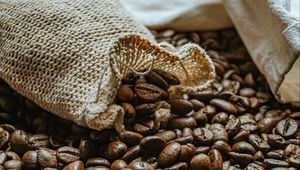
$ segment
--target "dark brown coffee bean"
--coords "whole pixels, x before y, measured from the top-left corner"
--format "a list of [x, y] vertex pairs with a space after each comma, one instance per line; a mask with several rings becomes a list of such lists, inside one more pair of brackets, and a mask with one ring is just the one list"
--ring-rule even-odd
[[284, 119], [278, 122], [276, 126], [276, 133], [277, 133], [282, 136], [286, 138], [292, 137], [297, 131], [298, 130], [298, 126], [297, 122], [293, 119], [287, 118], [289, 119]]
[[79, 154], [79, 149], [73, 147], [65, 146], [64, 147], [58, 148], [57, 151], [57, 156], [59, 161], [65, 164], [67, 164], [80, 159], [79, 155], [80, 153]]
[[22, 164], [25, 169], [38, 169], [38, 165], [37, 152], [35, 151], [28, 151], [23, 155], [22, 160]]
[[1, 127], [0, 128], [0, 149], [3, 149], [6, 145], [10, 138], [9, 132], [8, 132]]
[[226, 125], [225, 127], [229, 137], [233, 137], [235, 135], [239, 132], [241, 124], [240, 119], [236, 118], [232, 118], [234, 119], [229, 119], [229, 120]]
[[200, 109], [199, 111], [192, 113], [192, 115], [191, 115], [196, 121], [199, 127], [200, 126], [204, 126], [205, 124], [206, 122], [207, 124], [208, 119], [207, 115], [202, 112], [204, 110]]
[[241, 122], [241, 128], [246, 130], [250, 130], [248, 131], [252, 132], [256, 131], [258, 127], [257, 124], [255, 120], [251, 118], [243, 118], [241, 117], [239, 118]]
[[160, 137], [156, 136], [148, 136], [144, 138], [140, 141], [140, 146], [143, 152], [149, 155], [155, 155], [159, 153], [160, 153], [160, 151], [164, 148], [165, 142], [166, 144], [165, 140]]
[[126, 124], [126, 123], [130, 125], [132, 125], [134, 123], [136, 116], [136, 112], [133, 106], [129, 103], [121, 103], [121, 107], [124, 109], [125, 115], [125, 119], [124, 123]]
[[264, 167], [260, 165], [259, 165], [256, 163], [250, 163], [250, 165], [249, 163], [245, 169], [246, 170], [264, 170]]
[[277, 121], [275, 119], [271, 118], [266, 118], [262, 119], [261, 121], [259, 121], [258, 125], [258, 129], [260, 133], [270, 133], [272, 129], [276, 126]]
[[37, 151], [37, 159], [40, 166], [44, 168], [46, 167], [57, 168], [58, 164], [57, 158], [57, 154], [56, 151], [44, 148], [43, 148]]
[[129, 168], [131, 168], [133, 170], [154, 170], [156, 169], [152, 167], [149, 163], [142, 161], [136, 161], [138, 162], [134, 162], [129, 164]]
[[284, 119], [288, 114], [287, 112], [283, 111], [283, 112], [280, 110], [270, 110], [265, 113], [265, 117], [267, 117], [275, 119], [278, 121]]
[[91, 158], [86, 161], [86, 166], [89, 167], [101, 166], [110, 167], [110, 163], [107, 159], [100, 157], [93, 157], [95, 158]]
[[230, 142], [233, 143], [239, 142], [240, 141], [247, 140], [250, 134], [250, 132], [251, 131], [247, 130], [241, 129], [243, 130], [239, 130], [241, 131], [239, 132], [234, 136]]
[[282, 150], [272, 150], [266, 154], [266, 157], [272, 159], [283, 159], [283, 157], [284, 151]]
[[219, 99], [214, 99], [210, 101], [210, 104], [217, 107], [218, 108], [223, 111], [230, 113], [235, 114], [237, 113], [237, 109], [234, 105], [229, 102], [225, 101], [227, 100]]
[[189, 162], [194, 155], [196, 150], [196, 148], [193, 144], [189, 143], [185, 145], [180, 146], [182, 147], [181, 148], [178, 158], [178, 161], [183, 162]]
[[106, 148], [105, 154], [108, 159], [114, 160], [120, 158], [126, 153], [127, 149], [127, 145], [124, 143], [120, 141], [116, 141], [109, 143]]
[[84, 169], [84, 165], [82, 161], [73, 161], [75, 162], [70, 163], [66, 166], [62, 169], [64, 170], [83, 170]]
[[256, 134], [252, 134], [250, 135], [249, 136], [249, 142], [258, 150], [263, 152], [267, 152], [271, 148], [269, 144], [264, 140], [257, 135]]
[[216, 97], [216, 95], [213, 91], [209, 90], [203, 90], [205, 91], [197, 92], [189, 92], [188, 95], [190, 99], [196, 99], [200, 101], [205, 102], [205, 103], [208, 102], [215, 97]]
[[161, 98], [162, 94], [161, 89], [158, 87], [154, 85], [147, 83], [140, 83], [135, 86], [135, 91], [137, 95], [142, 101], [147, 102], [155, 102], [159, 100]]
[[153, 69], [153, 71], [163, 78], [166, 82], [167, 81], [168, 84], [172, 85], [176, 85], [180, 84], [180, 80], [174, 75], [170, 73], [163, 70], [155, 69]]
[[212, 124], [210, 127], [211, 132], [212, 130], [213, 136], [212, 141], [214, 141], [214, 142], [219, 140], [226, 141], [227, 143], [228, 139], [228, 136], [224, 126], [220, 124]]
[[209, 146], [200, 146], [198, 147], [197, 147], [194, 155], [203, 154], [208, 154], [211, 149]]
[[239, 153], [234, 152], [230, 152], [229, 154], [232, 159], [237, 163], [243, 166], [247, 165], [248, 164], [253, 161], [253, 156], [249, 154]]
[[194, 129], [194, 135], [195, 141], [197, 144], [204, 145], [208, 145], [212, 142], [213, 138], [213, 134], [212, 131], [206, 128], [198, 128]]
[[124, 131], [126, 132], [122, 132], [120, 135], [120, 140], [131, 146], [139, 144], [143, 137], [141, 134], [135, 132], [129, 131]]
[[215, 149], [217, 149], [219, 151], [223, 154], [227, 154], [232, 151], [231, 150], [230, 144], [229, 146], [225, 141], [217, 141], [213, 144], [212, 148]]
[[137, 115], [142, 116], [150, 116], [148, 115], [154, 114], [154, 113], [156, 110], [156, 105], [151, 103], [149, 103], [145, 104], [137, 105], [135, 108], [135, 112], [136, 110]]
[[262, 152], [260, 151], [259, 151], [255, 153], [253, 158], [255, 162], [256, 161], [263, 162], [264, 158], [264, 156]]
[[212, 167], [210, 168], [213, 170], [222, 170], [223, 166], [223, 161], [222, 156], [218, 150], [216, 149], [211, 149], [209, 153], [209, 159], [210, 157]]
[[159, 124], [156, 123], [152, 120], [145, 120], [144, 122], [136, 123], [135, 123], [133, 127], [134, 131], [136, 131], [136, 132], [145, 136], [155, 133], [158, 127], [155, 126]]
[[277, 148], [284, 148], [286, 145], [286, 140], [282, 137], [280, 135], [268, 134], [268, 142], [272, 147]]
[[132, 89], [131, 89], [129, 85], [121, 85], [118, 90], [117, 92], [117, 96], [119, 100], [123, 102], [127, 102], [131, 101], [134, 97], [134, 93]]
[[235, 152], [242, 153], [251, 154], [251, 155], [255, 154], [256, 151], [255, 151], [254, 147], [250, 144], [244, 141], [239, 142], [235, 143], [232, 147], [232, 151]]
[[171, 129], [184, 129], [186, 127], [193, 129], [197, 126], [197, 122], [196, 121], [193, 117], [183, 116], [178, 116], [180, 117], [176, 117], [172, 119], [168, 122], [168, 128]]
[[213, 124], [217, 123], [221, 124], [225, 126], [229, 118], [228, 114], [224, 112], [220, 112], [218, 113], [212, 118], [212, 122]]
[[182, 146], [178, 143], [174, 142], [172, 143], [171, 143], [164, 148], [159, 155], [159, 163], [161, 167], [166, 167], [172, 165], [176, 160], [179, 155], [181, 147]]
[[193, 110], [195, 111], [199, 111], [201, 108], [205, 107], [205, 104], [200, 101], [196, 99], [189, 100], [190, 104], [191, 102], [193, 106]]
[[5, 168], [3, 169], [10, 170], [22, 170], [22, 162], [19, 160], [8, 160], [10, 161], [6, 161], [3, 166]]
[[188, 164], [185, 162], [181, 162], [177, 163], [167, 168], [164, 168], [164, 170], [188, 170]]
[[266, 167], [266, 168], [271, 169], [269, 168], [280, 167], [288, 167], [289, 165], [286, 161], [273, 159], [266, 159], [265, 158], [264, 163]]
[[127, 167], [127, 163], [125, 161], [118, 159], [119, 160], [114, 160], [116, 161], [112, 162], [111, 166], [111, 170], [120, 170]]
[[89, 159], [87, 158], [89, 158], [95, 155], [95, 146], [91, 141], [87, 140], [82, 140], [80, 141], [79, 150], [80, 155], [79, 153], [79, 155], [81, 160], [85, 161]]
[[49, 136], [48, 136], [44, 134], [35, 134], [29, 137], [29, 145], [32, 149], [45, 148], [49, 147]]
[[136, 145], [136, 146], [129, 148], [125, 154], [123, 155], [121, 159], [127, 162], [128, 163], [135, 159], [141, 155], [141, 150], [140, 145]]
[[19, 155], [23, 155], [29, 148], [29, 144], [28, 143], [29, 141], [27, 133], [21, 130], [18, 130], [14, 131], [11, 135], [10, 140], [10, 144], [12, 151], [13, 151], [19, 154]]
[[186, 100], [182, 99], [171, 99], [169, 100], [168, 101], [168, 102], [171, 106], [171, 111], [173, 114], [180, 115], [185, 115], [189, 113], [193, 110], [193, 104]]
[[293, 155], [288, 159], [288, 163], [293, 166], [296, 167], [300, 167], [300, 154], [297, 154]]
[[164, 130], [162, 131], [155, 134], [155, 135], [160, 137], [166, 141], [167, 142], [168, 142], [176, 138], [176, 135], [173, 131], [169, 130]]
[[195, 156], [194, 156], [191, 161], [190, 164], [192, 170], [201, 170], [199, 169], [211, 170], [211, 165], [212, 167], [210, 159], [207, 155], [203, 154], [199, 154]]
[[168, 89], [169, 85], [168, 84], [160, 75], [153, 71], [149, 71], [151, 72], [147, 72], [149, 73], [145, 75], [146, 80], [150, 83], [155, 85], [163, 89]]

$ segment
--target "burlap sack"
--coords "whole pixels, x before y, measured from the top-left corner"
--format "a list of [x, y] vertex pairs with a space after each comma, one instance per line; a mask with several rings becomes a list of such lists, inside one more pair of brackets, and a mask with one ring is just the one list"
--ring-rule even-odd
[[196, 90], [204, 87], [214, 79], [214, 69], [210, 60], [202, 48], [193, 44], [188, 44], [177, 50], [167, 50], [173, 48], [166, 44], [162, 47], [158, 45], [148, 30], [129, 16], [116, 0], [0, 0], [0, 78], [4, 79], [11, 87], [43, 108], [59, 116], [73, 121], [77, 124], [100, 130], [111, 127], [118, 113], [122, 111], [121, 107], [113, 104], [116, 92], [122, 78], [134, 70], [138, 71], [151, 68], [158, 68], [176, 74], [182, 83], [174, 88], [180, 90]]

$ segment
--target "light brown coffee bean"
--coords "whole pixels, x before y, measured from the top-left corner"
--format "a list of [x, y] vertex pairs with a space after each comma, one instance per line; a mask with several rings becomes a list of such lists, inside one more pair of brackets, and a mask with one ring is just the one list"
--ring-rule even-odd
[[124, 161], [119, 159], [114, 161], [113, 161], [111, 165], [111, 170], [120, 170], [127, 167], [127, 163]]
[[134, 97], [134, 93], [132, 89], [131, 89], [129, 85], [122, 85], [118, 88], [117, 95], [118, 99], [123, 102], [127, 102], [131, 101]]
[[71, 163], [70, 163], [66, 166], [62, 169], [64, 170], [83, 170], [84, 169], [84, 165], [83, 162], [78, 160], [79, 161], [75, 161]]

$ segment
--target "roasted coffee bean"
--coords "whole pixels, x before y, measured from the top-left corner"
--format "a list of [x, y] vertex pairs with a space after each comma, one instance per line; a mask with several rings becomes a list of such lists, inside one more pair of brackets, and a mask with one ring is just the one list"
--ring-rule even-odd
[[165, 140], [160, 137], [156, 136], [148, 136], [144, 138], [140, 141], [140, 146], [142, 151], [147, 154], [150, 155], [155, 155], [159, 153], [160, 153], [160, 151], [164, 148], [165, 142], [166, 144]]
[[197, 122], [196, 121], [193, 117], [183, 116], [178, 116], [180, 117], [176, 117], [170, 120], [168, 124], [168, 128], [171, 129], [184, 129], [186, 127], [193, 129], [197, 126]]
[[207, 124], [208, 119], [207, 115], [203, 113], [201, 109], [200, 110], [200, 111], [195, 112], [191, 115], [196, 121], [199, 127], [200, 126], [204, 126], [205, 124], [206, 122]]
[[210, 127], [211, 132], [212, 130], [213, 136], [212, 141], [214, 141], [214, 142], [219, 140], [226, 141], [227, 143], [228, 139], [228, 136], [224, 126], [220, 124], [216, 123], [217, 124], [212, 124]]
[[29, 145], [32, 149], [45, 148], [49, 147], [49, 136], [48, 136], [44, 134], [35, 134], [29, 137]]
[[285, 139], [279, 135], [269, 134], [268, 135], [268, 142], [272, 147], [277, 148], [283, 148], [286, 146], [286, 142], [287, 143]]
[[5, 168], [3, 169], [10, 170], [22, 170], [22, 162], [19, 160], [8, 160], [10, 161], [6, 161], [3, 166]]
[[136, 146], [129, 148], [125, 154], [123, 155], [121, 159], [127, 162], [128, 163], [130, 162], [141, 155], [141, 150], [140, 145], [136, 145]]
[[258, 127], [256, 121], [254, 119], [250, 118], [245, 118], [241, 117], [239, 118], [241, 122], [241, 128], [246, 130], [250, 130], [248, 131], [252, 132], [256, 131]]
[[155, 69], [153, 69], [153, 71], [163, 78], [166, 82], [167, 81], [168, 84], [172, 85], [176, 85], [180, 84], [180, 80], [174, 75], [170, 73], [163, 70]]
[[232, 151], [235, 152], [242, 153], [251, 154], [251, 155], [255, 154], [256, 151], [255, 151], [254, 147], [250, 144], [244, 141], [239, 142], [235, 143], [232, 147]]
[[254, 97], [256, 95], [256, 91], [254, 89], [250, 88], [243, 88], [239, 90], [239, 94], [242, 96], [249, 97]]
[[260, 165], [259, 165], [256, 163], [250, 163], [250, 165], [249, 163], [245, 169], [246, 170], [264, 170], [264, 167]]
[[263, 152], [267, 152], [271, 148], [269, 144], [258, 136], [259, 135], [254, 134], [250, 134], [252, 135], [249, 135], [249, 142], [258, 150]]
[[195, 156], [194, 156], [191, 161], [190, 164], [192, 170], [198, 170], [202, 169], [211, 170], [212, 165], [209, 157], [205, 154], [199, 154]]
[[131, 101], [134, 97], [134, 93], [132, 89], [131, 89], [129, 85], [121, 85], [118, 90], [117, 92], [117, 96], [119, 100], [123, 102], [127, 102]]
[[149, 103], [145, 104], [137, 105], [135, 108], [135, 110], [138, 116], [150, 116], [148, 115], [154, 114], [154, 113], [156, 110], [156, 105], [154, 104]]
[[220, 112], [218, 113], [213, 117], [211, 122], [214, 124], [217, 123], [221, 124], [225, 126], [229, 118], [228, 114], [224, 112]]
[[300, 154], [300, 146], [292, 144], [289, 144], [284, 150], [284, 157], [287, 158], [292, 157], [290, 156], [295, 155]]
[[1, 150], [0, 151], [0, 165], [3, 165], [6, 160], [7, 160], [7, 156], [5, 152]]
[[193, 144], [189, 143], [185, 145], [182, 145], [180, 151], [178, 158], [178, 161], [183, 162], [189, 162], [194, 155], [196, 150], [196, 148]]
[[13, 151], [19, 154], [19, 155], [23, 155], [29, 148], [29, 143], [28, 143], [29, 141], [27, 133], [21, 130], [17, 130], [12, 133], [9, 142], [10, 140], [10, 144], [12, 151]]
[[37, 152], [35, 151], [28, 151], [23, 155], [22, 160], [22, 164], [25, 169], [39, 169], [38, 165]]
[[297, 122], [293, 119], [287, 118], [289, 119], [284, 119], [278, 122], [276, 126], [276, 133], [277, 133], [282, 136], [286, 138], [292, 137], [297, 131], [298, 130], [298, 126]]
[[129, 103], [121, 103], [121, 107], [124, 109], [125, 115], [125, 119], [126, 121], [124, 122], [130, 125], [132, 125], [134, 123], [136, 116], [136, 112], [133, 106], [134, 105], [132, 105]]
[[196, 99], [192, 99], [188, 101], [191, 103], [192, 103], [193, 107], [194, 112], [195, 111], [200, 111], [198, 110], [202, 108], [205, 107], [205, 104], [200, 101]]
[[296, 167], [300, 167], [300, 154], [297, 154], [293, 155], [288, 159], [288, 163], [293, 166]]
[[57, 149], [57, 156], [59, 161], [65, 164], [67, 164], [80, 159], [79, 155], [80, 153], [79, 154], [79, 149], [73, 147], [65, 146], [63, 147], [61, 147]]
[[169, 143], [173, 142], [177, 142], [181, 144], [193, 143], [194, 138], [192, 137], [194, 136], [183, 136], [185, 137], [180, 137], [175, 139], [175, 140], [170, 141]]
[[9, 140], [10, 138], [9, 132], [8, 132], [1, 127], [0, 128], [0, 149], [4, 148]]
[[188, 164], [185, 162], [181, 162], [177, 163], [167, 168], [164, 168], [164, 170], [188, 170]]
[[139, 144], [143, 137], [141, 134], [135, 132], [129, 131], [124, 131], [126, 132], [122, 132], [120, 135], [120, 140], [127, 144], [132, 146], [135, 145]]
[[193, 109], [193, 104], [186, 100], [180, 99], [171, 99], [169, 100], [168, 101], [168, 102], [171, 106], [171, 111], [173, 114], [180, 115], [185, 115], [192, 111]]
[[211, 167], [212, 165], [211, 169], [214, 170], [222, 170], [223, 166], [223, 161], [222, 157], [220, 153], [217, 149], [211, 149], [209, 153], [209, 157], [211, 161]]
[[266, 154], [267, 159], [268, 158], [275, 159], [283, 159], [283, 157], [284, 151], [282, 150], [273, 150], [271, 151]]
[[197, 155], [203, 153], [204, 154], [208, 154], [211, 148], [208, 146], [200, 146], [198, 147], [197, 147], [194, 155]]
[[75, 162], [70, 163], [66, 166], [62, 169], [64, 170], [83, 170], [84, 169], [84, 165], [82, 161], [73, 161]]
[[227, 123], [225, 127], [229, 137], [232, 137], [238, 133], [240, 129], [241, 125], [240, 119], [236, 118], [232, 118], [234, 119], [229, 119], [229, 121]]
[[37, 160], [39, 165], [44, 168], [49, 167], [53, 168], [57, 168], [58, 164], [57, 155], [56, 151], [49, 149], [44, 148], [37, 150]]
[[79, 147], [79, 153], [80, 159], [84, 161], [88, 160], [88, 158], [93, 157], [91, 156], [95, 155], [95, 146], [91, 141], [87, 140], [81, 140]]
[[120, 141], [116, 141], [109, 143], [106, 148], [105, 154], [108, 159], [114, 160], [120, 158], [126, 153], [127, 149], [127, 145], [124, 143]]
[[266, 168], [271, 169], [269, 168], [280, 167], [288, 167], [289, 165], [286, 161], [273, 159], [266, 159], [265, 158], [264, 163], [266, 167]]
[[142, 101], [147, 102], [155, 102], [159, 100], [161, 98], [162, 94], [161, 89], [158, 87], [154, 85], [147, 83], [140, 83], [135, 86], [135, 91], [137, 95]]
[[267, 133], [271, 132], [271, 130], [275, 127], [277, 122], [276, 119], [272, 118], [266, 118], [262, 119], [261, 121], [259, 121], [258, 125], [258, 129], [260, 133]]
[[262, 152], [260, 151], [259, 151], [255, 153], [253, 158], [255, 162], [256, 161], [263, 162], [264, 158], [264, 156]]
[[166, 167], [172, 165], [176, 160], [179, 155], [181, 147], [182, 146], [178, 143], [174, 142], [169, 144], [161, 151], [161, 153], [159, 155], [159, 165], [162, 167]]
[[156, 169], [152, 167], [149, 163], [142, 161], [136, 161], [138, 162], [134, 162], [129, 164], [129, 168], [131, 168], [133, 170], [154, 170]]
[[253, 161], [253, 156], [249, 154], [239, 153], [234, 152], [230, 152], [229, 154], [232, 159], [237, 163], [243, 166], [247, 165], [248, 164]]
[[168, 142], [176, 138], [176, 135], [173, 131], [169, 130], [164, 130], [162, 131], [155, 134], [155, 135], [160, 137], [166, 141], [167, 142]]
[[155, 85], [163, 89], [168, 89], [169, 85], [168, 84], [160, 75], [153, 71], [149, 71], [151, 72], [147, 72], [149, 73], [145, 75], [146, 80], [150, 83]]
[[202, 145], [207, 145], [211, 143], [213, 139], [213, 132], [210, 130], [206, 128], [197, 128], [195, 129], [194, 130], [194, 138], [196, 143]]
[[217, 149], [219, 151], [223, 154], [227, 154], [232, 151], [231, 150], [230, 144], [229, 146], [225, 141], [217, 141], [213, 144], [212, 148], [215, 149]]
[[238, 133], [234, 136], [230, 142], [235, 143], [240, 141], [247, 140], [250, 134], [250, 131], [249, 130], [245, 130], [243, 129], [238, 132], [240, 133]]
[[111, 166], [111, 170], [120, 170], [127, 167], [127, 163], [125, 161], [118, 159], [119, 160], [114, 160], [116, 161], [112, 162]]
[[189, 92], [188, 95], [190, 99], [196, 99], [206, 103], [210, 101], [212, 98], [216, 97], [216, 95], [213, 91], [209, 90], [204, 90], [200, 92]]
[[16, 153], [12, 151], [6, 151], [5, 153], [7, 157], [7, 159], [17, 160], [21, 160], [20, 156]]
[[237, 109], [234, 105], [227, 101], [222, 99], [214, 99], [210, 101], [210, 104], [217, 107], [218, 108], [222, 111], [224, 111], [230, 113], [235, 114], [237, 113]]
[[86, 161], [86, 166], [88, 167], [101, 166], [110, 167], [110, 163], [107, 159], [100, 157], [93, 157], [95, 158], [91, 158]]

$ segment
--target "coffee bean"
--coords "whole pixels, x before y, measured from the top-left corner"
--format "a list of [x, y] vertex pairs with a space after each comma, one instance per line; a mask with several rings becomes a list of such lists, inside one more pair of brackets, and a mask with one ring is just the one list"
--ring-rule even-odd
[[273, 159], [266, 159], [265, 158], [264, 163], [266, 167], [266, 168], [271, 169], [269, 168], [280, 167], [288, 167], [289, 165], [286, 161]]
[[264, 156], [262, 152], [260, 151], [259, 151], [255, 153], [253, 158], [255, 162], [256, 161], [263, 162], [264, 158]]
[[255, 151], [254, 147], [250, 144], [244, 141], [239, 142], [235, 143], [232, 147], [232, 151], [235, 152], [242, 153], [251, 154], [251, 155], [255, 154], [256, 151]]
[[155, 135], [160, 137], [166, 141], [167, 142], [168, 142], [176, 138], [176, 135], [173, 131], [169, 130], [164, 130], [162, 131], [155, 134]]
[[141, 150], [140, 145], [136, 145], [136, 146], [129, 148], [125, 154], [123, 155], [121, 159], [127, 162], [127, 163], [130, 162], [141, 155]]
[[200, 92], [189, 92], [188, 95], [190, 99], [196, 99], [203, 102], [207, 103], [208, 102], [213, 98], [217, 96], [216, 95], [213, 91], [209, 90], [204, 90]]
[[207, 155], [203, 154], [199, 154], [195, 156], [194, 156], [191, 161], [190, 164], [192, 170], [198, 170], [203, 169], [210, 170], [212, 165], [211, 164], [210, 158]]
[[200, 109], [200, 111], [194, 112], [193, 113], [191, 116], [195, 119], [199, 127], [200, 126], [204, 126], [205, 124], [205, 122], [206, 124], [208, 120], [207, 115], [202, 112], [204, 110]]
[[215, 106], [221, 110], [229, 113], [235, 114], [237, 113], [237, 109], [234, 105], [229, 102], [225, 101], [227, 100], [219, 99], [214, 99], [210, 101], [210, 104]]
[[134, 123], [136, 116], [136, 112], [133, 106], [134, 105], [132, 105], [129, 103], [121, 103], [121, 107], [124, 109], [125, 115], [125, 123], [129, 124], [127, 125], [132, 125]]
[[80, 153], [79, 154], [79, 149], [73, 147], [65, 146], [63, 147], [61, 147], [57, 149], [57, 156], [59, 161], [65, 164], [67, 164], [80, 159], [79, 155]]
[[91, 141], [87, 140], [81, 140], [79, 147], [79, 153], [80, 159], [84, 161], [88, 160], [88, 158], [93, 157], [91, 156], [95, 155], [95, 146]]
[[23, 155], [22, 160], [22, 164], [25, 169], [39, 169], [38, 165], [37, 152], [35, 151], [28, 151]]
[[240, 129], [241, 124], [240, 119], [236, 118], [232, 118], [234, 119], [230, 119], [227, 123], [225, 127], [229, 137], [232, 137], [238, 133]]
[[193, 144], [189, 143], [185, 145], [182, 145], [180, 151], [178, 158], [178, 161], [183, 162], [189, 162], [194, 155], [195, 151], [196, 151], [196, 147]]
[[296, 121], [292, 119], [288, 118], [289, 119], [284, 119], [278, 122], [276, 126], [276, 132], [280, 135], [286, 138], [292, 137], [297, 131], [298, 129], [298, 125]]
[[127, 145], [124, 143], [120, 141], [116, 141], [109, 143], [107, 146], [105, 153], [106, 157], [112, 160], [113, 160], [117, 159], [121, 157], [126, 153], [127, 149]]
[[288, 163], [295, 167], [299, 167], [300, 165], [300, 154], [294, 154], [296, 155], [292, 155], [288, 160]]
[[57, 168], [58, 164], [57, 158], [57, 154], [56, 151], [49, 149], [44, 148], [37, 150], [37, 160], [39, 165], [44, 168], [46, 167]]
[[213, 136], [212, 141], [215, 141], [213, 142], [220, 140], [226, 141], [227, 143], [228, 139], [228, 136], [224, 126], [220, 124], [216, 123], [217, 124], [212, 124], [210, 127], [211, 132], [212, 130]]
[[168, 100], [168, 102], [171, 106], [171, 111], [173, 114], [180, 115], [185, 115], [192, 111], [193, 109], [193, 104], [186, 100], [180, 99], [170, 99], [172, 100]]
[[162, 96], [160, 88], [154, 85], [147, 83], [140, 83], [135, 86], [135, 91], [137, 95], [142, 101], [147, 102], [154, 102], [158, 101], [161, 97]]
[[227, 122], [229, 117], [228, 118], [228, 114], [224, 112], [220, 112], [218, 113], [213, 117], [211, 122], [214, 124], [217, 123], [224, 125], [226, 125]]
[[212, 148], [215, 149], [217, 149], [219, 151], [223, 154], [227, 154], [232, 151], [231, 150], [230, 144], [229, 146], [225, 141], [217, 141], [213, 144]]
[[29, 137], [29, 145], [32, 149], [45, 148], [49, 147], [49, 136], [48, 136], [44, 134], [35, 134]]
[[13, 125], [9, 124], [1, 124], [0, 127], [4, 129], [6, 131], [10, 133], [13, 133], [16, 129]]
[[211, 169], [214, 170], [222, 170], [223, 166], [223, 161], [222, 157], [220, 153], [217, 149], [211, 149], [209, 153], [209, 157], [211, 161], [211, 167], [212, 165]]
[[136, 110], [137, 115], [142, 116], [148, 116], [152, 114], [154, 114], [154, 113], [156, 110], [156, 105], [154, 104], [149, 103], [145, 104], [137, 105], [135, 108], [135, 112]]
[[143, 152], [149, 155], [155, 155], [159, 153], [160, 153], [160, 151], [164, 148], [165, 142], [166, 144], [165, 140], [160, 137], [156, 136], [148, 136], [144, 138], [143, 138], [140, 143], [141, 148]]
[[194, 136], [186, 136], [177, 138], [176, 139], [171, 141], [172, 142], [176, 142], [182, 144], [193, 143], [194, 138], [192, 137]]
[[134, 162], [129, 164], [129, 168], [131, 168], [133, 170], [154, 170], [154, 169], [149, 163], [142, 161], [136, 161], [138, 162]]
[[255, 134], [251, 134], [250, 136], [249, 134], [249, 142], [258, 150], [263, 151], [261, 152], [266, 152], [270, 149], [270, 145], [265, 141], [259, 137], [259, 136]]
[[251, 118], [243, 118], [241, 117], [239, 118], [241, 122], [241, 128], [246, 130], [250, 130], [248, 131], [252, 132], [256, 131], [258, 127], [257, 124], [255, 120]]
[[271, 151], [266, 154], [267, 159], [268, 158], [275, 159], [283, 159], [283, 157], [284, 151], [282, 150], [273, 150]]
[[8, 160], [10, 161], [6, 161], [3, 166], [5, 168], [3, 169], [10, 170], [22, 170], [22, 162], [19, 160]]
[[23, 155], [29, 148], [28, 139], [29, 141], [27, 133], [21, 130], [18, 130], [14, 131], [11, 135], [10, 140], [10, 144], [13, 152], [14, 151], [16, 152], [20, 155]]
[[230, 152], [229, 154], [232, 159], [237, 163], [243, 166], [247, 165], [248, 164], [253, 161], [253, 156], [249, 154], [239, 153], [234, 152]]
[[196, 99], [189, 100], [190, 103], [192, 103], [193, 107], [194, 112], [195, 111], [200, 111], [198, 110], [202, 108], [205, 107], [205, 104], [200, 101]]
[[284, 150], [284, 157], [287, 158], [288, 158], [294, 155], [300, 154], [300, 146], [292, 144], [289, 144]]
[[254, 89], [250, 88], [243, 88], [239, 90], [239, 94], [242, 96], [248, 97], [252, 97], [256, 95], [256, 91]]
[[132, 89], [131, 90], [130, 86], [126, 85], [121, 85], [118, 90], [117, 92], [117, 96], [119, 100], [123, 102], [127, 102], [131, 101], [134, 97], [134, 93]]
[[213, 132], [210, 130], [206, 128], [197, 128], [195, 129], [194, 130], [194, 134], [195, 142], [201, 145], [207, 145], [211, 143], [213, 139]]
[[268, 134], [268, 142], [272, 147], [277, 148], [284, 148], [286, 145], [286, 140], [282, 137], [280, 135]]
[[5, 152], [1, 150], [0, 151], [0, 165], [3, 165], [6, 160], [7, 160], [7, 156]]
[[172, 165], [176, 160], [179, 155], [181, 147], [182, 146], [178, 143], [174, 142], [172, 143], [171, 143], [164, 148], [159, 155], [159, 163], [161, 167], [166, 167]]
[[110, 163], [107, 159], [100, 157], [93, 157], [95, 158], [91, 158], [86, 161], [86, 166], [89, 167], [101, 166], [110, 167]]
[[122, 132], [120, 135], [120, 140], [127, 144], [131, 146], [139, 144], [143, 137], [141, 134], [135, 132], [129, 131], [124, 131], [126, 132]]
[[246, 170], [264, 170], [264, 167], [259, 165], [256, 163], [250, 163], [250, 165], [249, 163], [245, 169]]
[[193, 129], [197, 126], [197, 122], [196, 121], [193, 117], [183, 116], [178, 116], [180, 117], [176, 117], [170, 120], [168, 124], [168, 128], [171, 129], [184, 129], [186, 127]]
[[181, 162], [177, 163], [167, 168], [164, 168], [164, 170], [188, 170], [188, 164], [185, 162]]
[[243, 129], [241, 130], [233, 137], [231, 142], [234, 143], [245, 140], [247, 140], [250, 134], [250, 131], [249, 130], [245, 130]]
[[0, 128], [0, 149], [4, 148], [9, 140], [10, 138], [9, 132], [8, 132], [1, 127]]
[[82, 161], [73, 161], [75, 162], [70, 163], [66, 166], [62, 169], [64, 170], [83, 170], [84, 169], [84, 165]]
[[160, 75], [153, 71], [149, 71], [151, 72], [147, 72], [149, 73], [145, 75], [146, 80], [150, 83], [155, 85], [163, 89], [168, 89], [169, 85], [168, 84]]
[[125, 161], [121, 160], [117, 159], [119, 160], [114, 160], [116, 161], [112, 162], [111, 166], [111, 170], [120, 170], [127, 167], [127, 163]]
[[17, 160], [21, 160], [20, 156], [16, 153], [12, 151], [6, 151], [5, 153], [7, 157], [7, 159]]
[[167, 81], [168, 84], [172, 85], [176, 85], [180, 84], [180, 80], [177, 78], [178, 77], [170, 73], [163, 70], [155, 69], [153, 69], [153, 71], [163, 78], [166, 82]]

